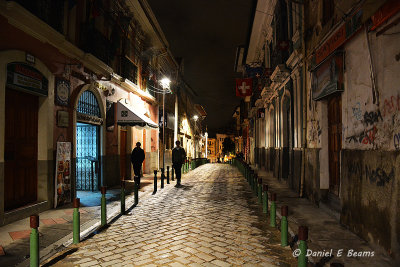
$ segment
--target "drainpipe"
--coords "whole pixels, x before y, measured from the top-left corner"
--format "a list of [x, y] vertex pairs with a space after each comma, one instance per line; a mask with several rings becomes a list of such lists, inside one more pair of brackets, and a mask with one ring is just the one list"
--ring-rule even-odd
[[306, 156], [305, 150], [307, 146], [306, 141], [307, 114], [307, 90], [306, 85], [307, 87], [306, 78], [306, 55], [305, 38], [304, 33], [305, 25], [305, 21], [304, 17], [305, 13], [305, 7], [303, 2], [301, 16], [302, 14], [301, 22], [302, 20], [302, 30], [299, 32], [301, 33], [303, 61], [302, 72], [302, 79], [303, 88], [302, 92], [303, 96], [303, 115], [302, 128], [303, 126], [302, 133], [302, 156], [301, 179], [299, 197], [303, 197], [304, 193], [304, 189], [305, 173], [306, 170], [305, 165], [305, 154]]

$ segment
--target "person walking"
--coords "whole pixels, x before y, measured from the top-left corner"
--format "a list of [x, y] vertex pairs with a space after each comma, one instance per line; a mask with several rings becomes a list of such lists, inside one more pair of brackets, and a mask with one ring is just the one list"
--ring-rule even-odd
[[141, 143], [137, 141], [136, 146], [132, 151], [131, 156], [131, 161], [133, 166], [134, 172], [135, 178], [134, 176], [134, 181], [136, 185], [140, 188], [140, 184], [141, 170], [142, 164], [145, 158], [145, 154], [143, 149], [141, 147]]
[[172, 151], [172, 159], [173, 167], [175, 170], [175, 172], [177, 180], [177, 187], [181, 186], [181, 172], [182, 164], [185, 162], [186, 158], [186, 153], [184, 149], [180, 146], [180, 141], [177, 141], [175, 142], [176, 146]]

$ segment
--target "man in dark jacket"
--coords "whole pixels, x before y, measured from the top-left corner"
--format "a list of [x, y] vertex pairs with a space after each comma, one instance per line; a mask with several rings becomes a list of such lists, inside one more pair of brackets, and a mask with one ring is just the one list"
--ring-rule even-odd
[[143, 149], [141, 149], [141, 143], [137, 141], [136, 146], [132, 151], [131, 156], [131, 161], [133, 166], [134, 172], [134, 176], [135, 174], [134, 180], [139, 189], [140, 188], [140, 184], [141, 170], [142, 164], [145, 158], [145, 154]]
[[177, 180], [177, 186], [179, 187], [181, 184], [181, 168], [186, 159], [186, 154], [185, 150], [181, 147], [180, 146], [180, 141], [176, 141], [176, 146], [172, 151], [172, 159], [173, 167], [175, 170], [175, 172]]

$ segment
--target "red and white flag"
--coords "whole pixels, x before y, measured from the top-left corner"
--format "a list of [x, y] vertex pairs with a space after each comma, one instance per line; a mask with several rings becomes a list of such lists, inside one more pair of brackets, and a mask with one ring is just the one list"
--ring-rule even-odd
[[247, 96], [251, 96], [252, 92], [252, 79], [250, 78], [245, 78], [243, 79], [236, 79], [236, 96], [243, 97]]

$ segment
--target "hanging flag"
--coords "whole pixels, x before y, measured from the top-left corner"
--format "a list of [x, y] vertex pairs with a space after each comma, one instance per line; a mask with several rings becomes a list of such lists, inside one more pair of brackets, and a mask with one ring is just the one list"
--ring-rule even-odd
[[236, 96], [243, 97], [247, 96], [251, 96], [252, 92], [252, 79], [250, 78], [245, 78], [243, 79], [236, 79]]
[[290, 44], [288, 40], [283, 40], [278, 43], [278, 48], [282, 51], [288, 50], [290, 46]]
[[262, 75], [263, 73], [264, 68], [262, 67], [252, 67], [248, 65], [246, 65], [245, 68], [247, 76], [252, 78], [253, 77], [258, 77]]

